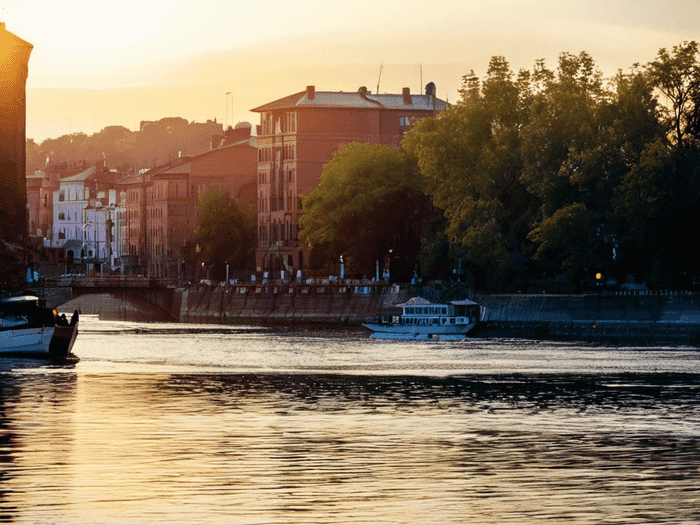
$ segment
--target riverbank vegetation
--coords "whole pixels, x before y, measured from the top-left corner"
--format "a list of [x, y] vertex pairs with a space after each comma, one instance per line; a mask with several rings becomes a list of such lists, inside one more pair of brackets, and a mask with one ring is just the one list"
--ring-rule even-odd
[[[395, 241], [382, 232], [381, 239], [329, 236], [324, 249], [335, 258], [351, 247], [366, 266], [377, 258], [376, 247], [387, 252], [405, 233], [408, 226], [420, 223], [421, 268], [426, 277], [440, 278], [435, 261], [443, 257], [455, 263], [460, 260], [478, 288], [494, 291], [516, 291], [541, 278], [556, 277], [562, 291], [572, 291], [588, 278], [618, 281], [631, 274], [653, 286], [688, 287], [700, 272], [689, 232], [700, 222], [700, 67], [697, 42], [685, 42], [669, 50], [661, 49], [654, 61], [644, 65], [636, 64], [606, 80], [590, 55], [562, 53], [554, 69], [538, 60], [530, 70], [512, 71], [505, 57], [492, 57], [485, 78], [479, 78], [472, 72], [464, 76], [459, 101], [437, 117], [420, 120], [403, 138], [403, 162], [418, 171], [403, 179], [422, 191], [443, 215], [443, 220], [423, 220], [429, 207], [402, 208], [407, 214], [397, 215], [397, 204], [367, 190], [378, 199], [369, 202], [347, 201], [347, 206], [338, 205], [351, 187], [364, 188], [367, 176], [382, 177], [399, 189], [381, 162], [368, 155], [363, 164], [342, 165], [356, 145], [341, 149], [324, 171], [319, 185], [303, 201], [306, 214], [301, 235], [311, 245], [341, 223], [355, 234], [363, 227], [379, 234], [378, 226], [397, 229]], [[391, 210], [400, 227], [383, 217]]]

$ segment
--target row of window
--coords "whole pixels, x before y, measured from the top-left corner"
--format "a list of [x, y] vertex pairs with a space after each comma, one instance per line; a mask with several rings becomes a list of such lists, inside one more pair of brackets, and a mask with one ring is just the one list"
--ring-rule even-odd
[[264, 226], [258, 226], [258, 238], [261, 243], [282, 241], [289, 240], [297, 240], [298, 226], [290, 223], [286, 223], [284, 224], [271, 224]]
[[301, 198], [295, 196], [295, 192], [291, 190], [284, 196], [268, 198], [263, 196], [261, 191], [258, 201], [257, 211], [260, 212], [287, 211], [300, 210], [302, 209], [301, 201], [302, 202]]
[[[286, 182], [295, 182], [295, 170], [291, 169], [282, 171], [283, 177]], [[261, 171], [258, 175], [258, 184], [270, 184], [270, 174], [265, 171]]]
[[59, 191], [58, 198], [59, 202], [85, 200], [89, 200], [89, 188], [84, 188], [84, 199], [82, 199], [79, 191], [76, 187], [75, 189], [61, 190]]
[[410, 315], [447, 315], [447, 306], [426, 306], [424, 307], [405, 307], [405, 314]]
[[292, 111], [289, 111], [281, 114], [275, 114], [264, 112], [261, 117], [262, 129], [262, 134], [275, 134], [291, 132], [295, 132], [297, 128], [296, 123], [296, 112]]
[[281, 149], [269, 147], [262, 147], [258, 149], [258, 162], [268, 162], [274, 159], [278, 162], [286, 160], [292, 160], [296, 159], [296, 144], [286, 144]]

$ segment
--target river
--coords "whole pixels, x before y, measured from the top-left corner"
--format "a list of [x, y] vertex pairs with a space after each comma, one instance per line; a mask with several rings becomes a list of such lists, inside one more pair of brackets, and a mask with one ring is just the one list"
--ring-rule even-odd
[[317, 524], [527, 524], [700, 523], [700, 351], [686, 347], [620, 348], [570, 343], [547, 343], [518, 340], [474, 340], [462, 342], [396, 342], [371, 340], [363, 330], [235, 327], [109, 322], [85, 315], [74, 350], [79, 362], [53, 363], [15, 359], [0, 360], [0, 521], [27, 524]]

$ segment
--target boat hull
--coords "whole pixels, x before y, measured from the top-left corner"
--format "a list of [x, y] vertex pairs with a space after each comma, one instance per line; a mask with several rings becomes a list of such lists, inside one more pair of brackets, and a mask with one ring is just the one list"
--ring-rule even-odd
[[48, 352], [50, 357], [65, 357], [70, 354], [78, 334], [78, 321], [74, 324], [69, 326], [56, 326], [54, 334], [49, 345]]
[[373, 331], [370, 338], [379, 339], [402, 340], [411, 340], [426, 341], [430, 340], [455, 341], [466, 339], [471, 331], [476, 327], [477, 322], [460, 325], [453, 325], [445, 326], [437, 325], [415, 326], [388, 324], [379, 324], [369, 323], [362, 325]]
[[30, 354], [40, 356], [49, 356], [49, 348], [55, 331], [55, 327], [39, 327], [35, 328], [23, 328], [4, 330], [0, 332], [0, 355], [25, 354]]
[[0, 356], [26, 356], [34, 358], [43, 358], [68, 357], [78, 335], [79, 312], [75, 310], [69, 323], [64, 315], [58, 316], [56, 310], [45, 307], [37, 296], [25, 295], [0, 298]]

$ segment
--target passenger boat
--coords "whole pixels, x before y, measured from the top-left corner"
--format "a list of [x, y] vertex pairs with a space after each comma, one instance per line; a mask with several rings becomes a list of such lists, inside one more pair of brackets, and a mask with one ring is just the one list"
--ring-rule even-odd
[[23, 296], [0, 298], [0, 356], [21, 356], [46, 358], [65, 357], [70, 354], [78, 333], [79, 315], [75, 310], [69, 323], [64, 314], [59, 317], [55, 309], [51, 309], [41, 305], [38, 297], [26, 295]]
[[375, 322], [369, 321], [362, 325], [373, 331], [370, 337], [380, 339], [409, 340], [462, 340], [477, 326], [479, 319], [479, 305], [471, 300], [452, 301], [448, 304], [434, 304], [425, 299], [418, 297], [413, 297], [408, 302], [396, 305], [402, 308], [402, 315], [389, 318], [381, 318]]

